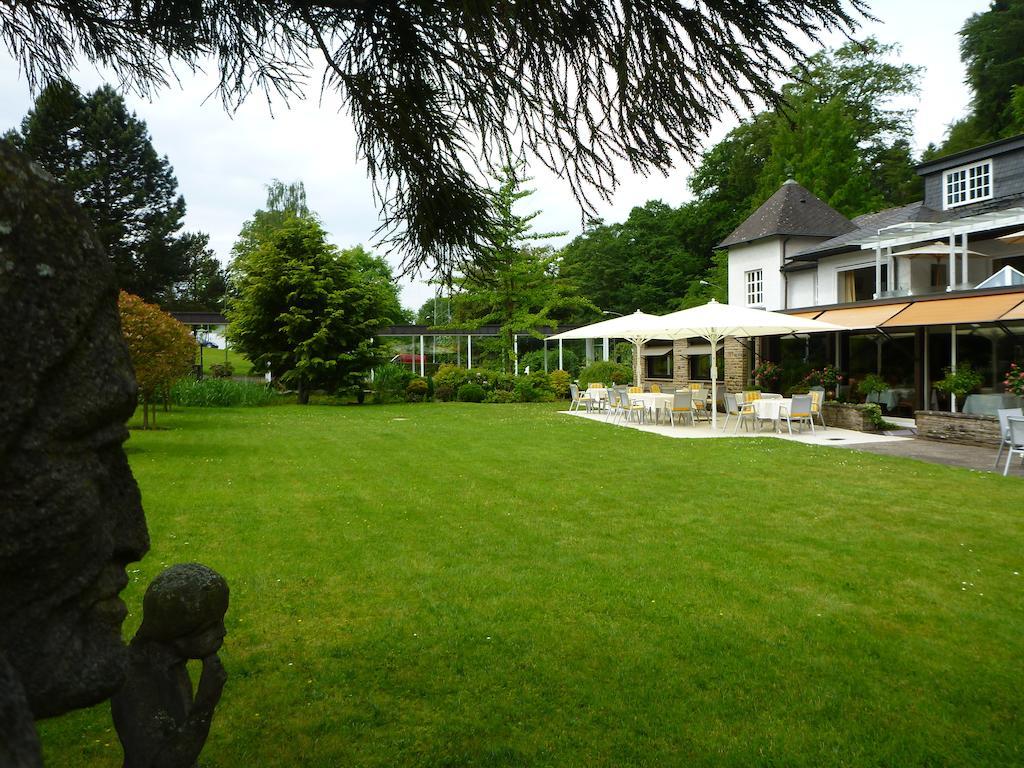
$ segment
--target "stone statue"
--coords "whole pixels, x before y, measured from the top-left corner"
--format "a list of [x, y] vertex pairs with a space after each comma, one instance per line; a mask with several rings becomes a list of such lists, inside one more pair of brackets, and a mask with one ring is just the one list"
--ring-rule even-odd
[[122, 447], [136, 400], [134, 377], [120, 330], [114, 274], [89, 222], [68, 193], [25, 157], [0, 140], [0, 766], [22, 768], [42, 765], [33, 720], [102, 702], [123, 684], [127, 655], [120, 629], [127, 610], [118, 595], [127, 582], [125, 564], [140, 559], [150, 546], [139, 495]]
[[[114, 723], [124, 748], [125, 768], [190, 768], [194, 766], [208, 735], [215, 707], [219, 700], [226, 680], [226, 673], [217, 655], [225, 635], [224, 616], [228, 606], [228, 585], [219, 574], [203, 565], [191, 563], [172, 566], [156, 576], [144, 596], [142, 624], [130, 645], [130, 661], [125, 685], [111, 700]], [[192, 659], [202, 660], [202, 671], [194, 697], [186, 663]]]

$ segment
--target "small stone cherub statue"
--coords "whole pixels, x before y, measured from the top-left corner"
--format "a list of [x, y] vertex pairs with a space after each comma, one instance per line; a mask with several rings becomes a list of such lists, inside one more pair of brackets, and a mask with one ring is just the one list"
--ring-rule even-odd
[[[226, 681], [226, 672], [217, 655], [225, 635], [224, 616], [228, 606], [229, 586], [220, 574], [201, 564], [190, 563], [171, 566], [158, 575], [150, 584], [144, 596], [142, 624], [129, 646], [130, 659], [125, 685], [111, 700], [113, 719], [125, 753], [124, 768], [193, 768], [208, 736], [214, 711]], [[202, 672], [194, 695], [186, 664], [191, 659], [202, 660]]]

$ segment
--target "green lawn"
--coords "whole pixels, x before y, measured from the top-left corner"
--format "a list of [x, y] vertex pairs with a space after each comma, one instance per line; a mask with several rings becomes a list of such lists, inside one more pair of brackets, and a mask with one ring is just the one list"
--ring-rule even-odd
[[[1024, 482], [1011, 478], [776, 440], [673, 440], [558, 415], [553, 406], [439, 404], [178, 411], [161, 418], [170, 431], [134, 434], [127, 445], [148, 515], [153, 546], [126, 593], [134, 632], [144, 584], [166, 564], [197, 559], [225, 573], [233, 590], [223, 660], [231, 676], [204, 755], [205, 766], [941, 766], [1010, 766], [1024, 763]], [[49, 766], [118, 766], [119, 749], [105, 706], [43, 724]]]
[[203, 348], [203, 368], [205, 373], [209, 373], [212, 365], [217, 364], [222, 364], [227, 360], [234, 368], [234, 375], [239, 376], [250, 375], [251, 364], [247, 358], [241, 353], [230, 349], [227, 350], [223, 349]]

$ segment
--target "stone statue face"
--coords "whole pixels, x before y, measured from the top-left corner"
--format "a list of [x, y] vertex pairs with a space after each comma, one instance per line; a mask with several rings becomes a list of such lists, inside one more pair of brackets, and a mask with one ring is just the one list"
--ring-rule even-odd
[[38, 718], [93, 704], [111, 695], [121, 685], [126, 657], [120, 629], [127, 610], [117, 595], [127, 583], [125, 564], [140, 559], [148, 547], [148, 536], [137, 488], [121, 444], [128, 437], [124, 424], [135, 406], [135, 386], [112, 299], [102, 304], [64, 364], [46, 381], [37, 400], [37, 411], [7, 455], [8, 463], [0, 472], [0, 501], [12, 501], [1, 523], [0, 591], [2, 652], [19, 675], [34, 717]]

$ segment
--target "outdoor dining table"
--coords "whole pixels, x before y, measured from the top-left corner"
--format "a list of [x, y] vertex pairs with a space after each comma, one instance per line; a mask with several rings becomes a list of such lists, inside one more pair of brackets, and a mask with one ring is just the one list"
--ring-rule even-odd
[[628, 396], [632, 402], [642, 402], [644, 406], [650, 409], [655, 416], [656, 421], [660, 422], [662, 411], [671, 410], [675, 395], [667, 393], [630, 393]]
[[754, 412], [758, 420], [768, 420], [773, 421], [776, 431], [780, 431], [780, 411], [784, 408], [788, 411], [793, 403], [791, 398], [772, 397], [766, 398], [763, 395], [761, 399], [753, 400], [748, 403]]

